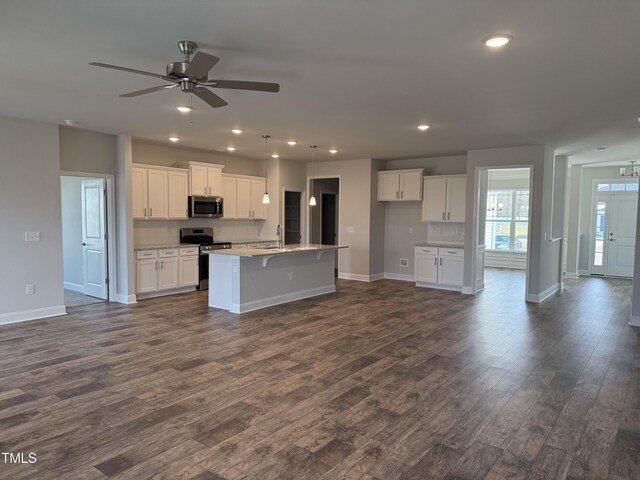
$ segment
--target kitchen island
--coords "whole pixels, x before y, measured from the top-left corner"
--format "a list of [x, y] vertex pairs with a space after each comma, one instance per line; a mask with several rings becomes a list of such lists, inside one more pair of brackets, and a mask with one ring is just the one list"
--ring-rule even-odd
[[235, 313], [243, 313], [301, 299], [335, 292], [335, 256], [339, 248], [348, 248], [334, 245], [302, 244], [282, 247], [234, 248], [209, 252], [209, 306], [226, 310]]

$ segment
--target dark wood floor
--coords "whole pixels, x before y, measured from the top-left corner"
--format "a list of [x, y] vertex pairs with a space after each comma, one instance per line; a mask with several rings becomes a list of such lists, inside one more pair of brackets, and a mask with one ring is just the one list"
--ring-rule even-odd
[[539, 305], [524, 304], [522, 273], [488, 271], [487, 290], [476, 297], [417, 288], [406, 282], [381, 281], [370, 284], [338, 280], [338, 293], [240, 316], [206, 308], [206, 294], [200, 293], [146, 300], [134, 306], [103, 304], [75, 308], [65, 317], [0, 327], [0, 452], [36, 452], [38, 462], [32, 465], [0, 465], [1, 479], [254, 479], [554, 479], [640, 479], [640, 350], [637, 331], [628, 326], [630, 281], [591, 278], [567, 282], [567, 289]]

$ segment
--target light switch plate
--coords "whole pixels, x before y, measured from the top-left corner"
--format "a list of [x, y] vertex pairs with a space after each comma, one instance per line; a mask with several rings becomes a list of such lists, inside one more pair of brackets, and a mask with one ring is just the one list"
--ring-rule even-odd
[[40, 232], [25, 232], [25, 242], [39, 242], [40, 240]]
[[349, 233], [353, 233], [354, 231], [354, 227], [346, 227], [346, 232]]

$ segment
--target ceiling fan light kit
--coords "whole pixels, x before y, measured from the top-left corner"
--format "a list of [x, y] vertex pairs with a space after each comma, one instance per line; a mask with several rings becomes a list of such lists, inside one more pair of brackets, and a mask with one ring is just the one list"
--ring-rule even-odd
[[178, 48], [185, 57], [183, 61], [167, 63], [164, 75], [125, 67], [97, 62], [91, 62], [90, 65], [158, 78], [173, 84], [170, 85], [162, 85], [126, 93], [119, 96], [126, 98], [135, 97], [171, 88], [179, 87], [183, 93], [192, 93], [215, 109], [229, 104], [208, 88], [234, 89], [277, 93], [281, 87], [276, 83], [230, 80], [208, 79], [208, 72], [218, 63], [219, 58], [203, 52], [196, 52], [198, 45], [194, 41], [184, 40], [178, 43]]

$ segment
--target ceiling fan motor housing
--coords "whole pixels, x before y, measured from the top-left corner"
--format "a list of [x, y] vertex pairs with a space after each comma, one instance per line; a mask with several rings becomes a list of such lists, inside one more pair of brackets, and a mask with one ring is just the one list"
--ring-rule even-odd
[[200, 78], [196, 78], [190, 77], [185, 73], [190, 63], [191, 62], [184, 61], [180, 62], [174, 62], [167, 64], [166, 69], [166, 76], [177, 79], [175, 80], [187, 79], [204, 83], [207, 82], [208, 79], [206, 75]]

